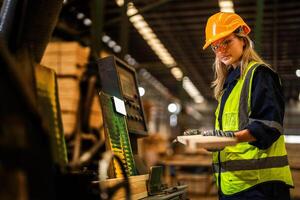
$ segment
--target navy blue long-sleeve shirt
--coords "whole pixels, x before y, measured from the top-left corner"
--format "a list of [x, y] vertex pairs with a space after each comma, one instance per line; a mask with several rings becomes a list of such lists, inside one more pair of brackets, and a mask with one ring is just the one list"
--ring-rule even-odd
[[[244, 129], [248, 129], [252, 135], [256, 138], [256, 141], [249, 143], [261, 149], [265, 149], [271, 146], [279, 137], [281, 133], [275, 128], [270, 127], [260, 122], [255, 120], [255, 119], [272, 121], [277, 122], [283, 126], [284, 110], [284, 99], [280, 82], [278, 75], [273, 71], [267, 67], [263, 66], [259, 66], [256, 70], [253, 77], [252, 87], [251, 102], [251, 113], [249, 117], [250, 118], [254, 119], [250, 124]], [[219, 116], [218, 117], [219, 124], [221, 125], [223, 111], [225, 103], [232, 90], [240, 77], [240, 67], [230, 70], [226, 80], [224, 84], [224, 93], [221, 100]]]

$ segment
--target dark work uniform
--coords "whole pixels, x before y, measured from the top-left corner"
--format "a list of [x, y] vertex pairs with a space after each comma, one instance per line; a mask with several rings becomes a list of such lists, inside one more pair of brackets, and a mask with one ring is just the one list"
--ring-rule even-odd
[[[251, 113], [249, 118], [262, 120], [275, 121], [283, 125], [284, 111], [284, 99], [278, 75], [270, 69], [260, 65], [256, 70], [253, 77], [251, 95]], [[278, 181], [272, 181], [259, 184], [251, 188], [236, 194], [228, 196], [221, 195], [220, 199], [223, 200], [290, 200], [289, 188], [285, 183]], [[250, 133], [256, 138], [256, 141], [249, 143], [261, 149], [266, 149], [272, 145], [279, 137], [280, 133], [276, 128], [272, 128], [258, 121], [254, 121], [248, 125], [245, 129], [249, 129]], [[227, 78], [224, 84], [224, 93], [221, 100], [219, 116], [218, 115], [219, 124], [222, 126], [222, 115], [225, 103], [240, 76], [240, 67], [230, 70]]]

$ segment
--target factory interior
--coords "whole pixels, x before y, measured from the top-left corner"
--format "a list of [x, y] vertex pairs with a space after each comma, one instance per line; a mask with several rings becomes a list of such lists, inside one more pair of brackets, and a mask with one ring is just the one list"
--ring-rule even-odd
[[[217, 200], [222, 193], [212, 165], [216, 153], [237, 145], [237, 138], [208, 137], [200, 135], [184, 136], [185, 130], [215, 130], [216, 112], [218, 105], [211, 83], [215, 80], [215, 55], [211, 48], [202, 49], [207, 37], [205, 30], [208, 18], [217, 12], [236, 13], [242, 17], [251, 30], [252, 47], [277, 73], [280, 78], [284, 108], [283, 137], [293, 184], [290, 190], [291, 200], [300, 200], [300, 115], [300, 0], [209, 0], [37, 0], [1, 0], [0, 27], [0, 120], [0, 200], [65, 200], [69, 199], [88, 200], [128, 199], [155, 200], [166, 199]], [[220, 180], [222, 170], [220, 166], [218, 176]]]

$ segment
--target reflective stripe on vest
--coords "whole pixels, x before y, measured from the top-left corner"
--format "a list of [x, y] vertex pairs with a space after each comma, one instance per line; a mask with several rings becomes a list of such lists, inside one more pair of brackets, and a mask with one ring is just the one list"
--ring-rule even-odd
[[[269, 157], [257, 159], [241, 160], [232, 160], [224, 162], [221, 163], [221, 172], [233, 171], [244, 170], [250, 170], [261, 169], [272, 168], [283, 167], [289, 164], [288, 163], [287, 155], [283, 155], [285, 156]], [[217, 163], [213, 163], [213, 168], [216, 173], [219, 173], [219, 164]]]
[[[213, 153], [213, 171], [217, 181], [220, 173], [221, 177], [221, 189], [224, 194], [229, 195], [242, 191], [255, 185], [267, 181], [282, 181], [289, 185], [293, 185], [284, 142], [284, 136], [282, 135], [267, 149], [260, 149], [246, 142], [240, 143], [234, 146], [225, 147], [222, 151], [219, 152], [219, 157], [217, 152]], [[245, 129], [246, 126], [255, 121], [262, 123], [270, 127], [275, 128], [283, 135], [283, 127], [278, 122], [272, 121], [255, 119], [249, 118], [251, 111], [251, 92], [253, 75], [259, 64], [250, 61], [244, 75], [240, 77], [236, 85], [227, 99], [224, 106], [222, 120], [224, 131], [236, 131]], [[219, 115], [220, 101], [216, 111], [216, 118]], [[216, 130], [220, 127], [216, 119]], [[220, 166], [218, 161], [220, 158]]]
[[260, 65], [256, 63], [249, 69], [246, 75], [243, 85], [240, 97], [239, 114], [239, 130], [241, 130], [245, 128], [249, 123], [248, 109], [249, 111], [250, 109], [249, 94], [250, 86], [249, 88], [252, 75], [257, 66], [259, 66]]
[[284, 129], [283, 128], [281, 124], [275, 121], [263, 120], [261, 120], [249, 118], [249, 124], [255, 121], [261, 122], [262, 123], [272, 128], [276, 128], [282, 135]]

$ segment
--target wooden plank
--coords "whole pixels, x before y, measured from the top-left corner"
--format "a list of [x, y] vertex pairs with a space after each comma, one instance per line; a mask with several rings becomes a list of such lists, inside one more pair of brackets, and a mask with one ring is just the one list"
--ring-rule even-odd
[[178, 172], [180, 173], [176, 176], [176, 180], [182, 184], [186, 184], [188, 185], [188, 189], [187, 190], [189, 194], [208, 195], [215, 195], [217, 194], [217, 190], [212, 174], [208, 173], [206, 174], [192, 174], [182, 173]]
[[76, 112], [68, 112], [66, 113], [62, 112], [62, 118], [64, 133], [65, 136], [68, 137], [72, 135], [70, 134], [72, 134], [75, 127], [76, 117]]
[[[131, 189], [131, 198], [134, 199], [140, 199], [148, 196], [147, 189], [147, 180], [149, 179], [149, 175], [147, 174], [144, 175], [132, 176], [129, 177], [129, 182]], [[100, 181], [100, 184], [104, 187], [111, 187], [119, 183], [125, 179], [122, 178], [116, 178], [112, 179], [108, 179], [104, 181]], [[124, 189], [123, 188], [119, 190], [118, 190], [114, 196], [111, 198], [114, 200], [125, 200], [126, 194]]]
[[83, 72], [83, 67], [88, 61], [89, 52], [89, 48], [85, 47], [83, 47], [79, 44], [76, 42], [50, 42], [47, 47], [41, 61], [41, 64], [49, 67], [55, 70], [57, 74], [75, 74], [79, 75]]
[[179, 136], [177, 137], [177, 141], [181, 143], [186, 145], [190, 150], [196, 150], [197, 148], [216, 149], [223, 148], [227, 146], [232, 146], [238, 143], [236, 138], [223, 137], [211, 136], [191, 135], [187, 135], [189, 136]]

